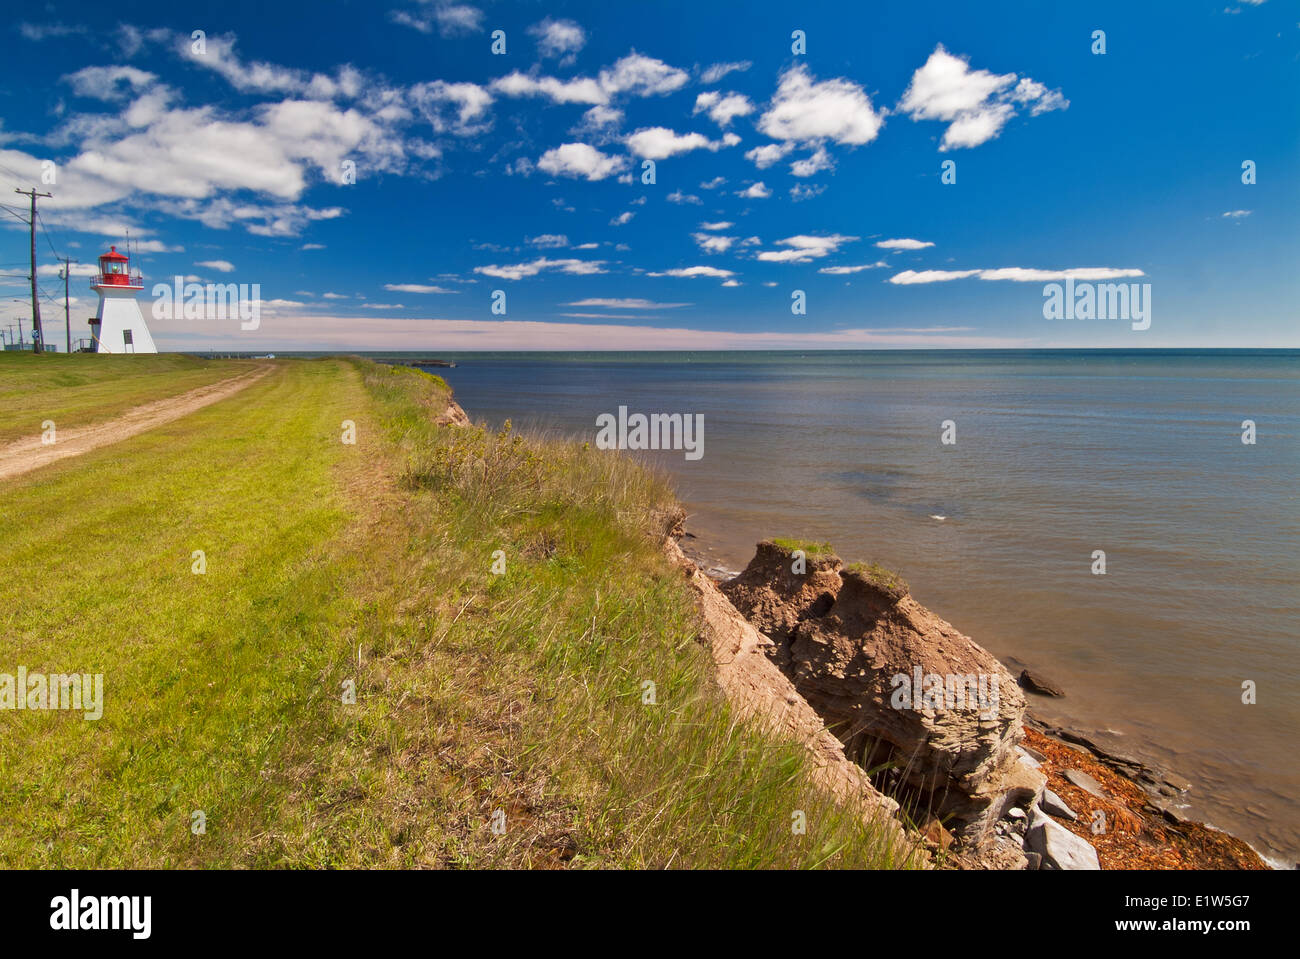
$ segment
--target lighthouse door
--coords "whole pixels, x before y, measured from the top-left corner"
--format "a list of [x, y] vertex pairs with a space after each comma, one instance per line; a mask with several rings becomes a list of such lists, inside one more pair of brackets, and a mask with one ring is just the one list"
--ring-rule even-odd
[[123, 330], [124, 352], [130, 353], [134, 353], [133, 335], [133, 331], [129, 329]]

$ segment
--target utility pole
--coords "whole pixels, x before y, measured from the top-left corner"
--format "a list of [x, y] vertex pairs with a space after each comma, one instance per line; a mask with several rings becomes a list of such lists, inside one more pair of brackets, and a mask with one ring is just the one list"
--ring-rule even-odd
[[36, 240], [35, 236], [37, 216], [37, 197], [52, 197], [51, 193], [39, 193], [33, 189], [26, 191], [15, 188], [16, 193], [30, 196], [30, 218], [29, 222], [30, 232], [31, 288], [32, 299], [33, 319], [34, 353], [40, 354], [44, 351], [39, 299], [37, 285]]
[[65, 320], [66, 352], [70, 355], [72, 351], [71, 348], [70, 325], [69, 292], [70, 264], [80, 262], [66, 257], [61, 259], [64, 264], [63, 277], [65, 280]]

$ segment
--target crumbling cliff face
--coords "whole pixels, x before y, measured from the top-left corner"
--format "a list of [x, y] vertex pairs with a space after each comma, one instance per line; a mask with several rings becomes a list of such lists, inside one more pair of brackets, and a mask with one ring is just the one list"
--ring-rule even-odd
[[843, 565], [838, 557], [830, 553], [806, 555], [797, 565], [793, 552], [770, 541], [758, 543], [756, 555], [743, 572], [722, 585], [723, 592], [754, 627], [774, 642], [769, 655], [788, 673], [790, 664], [790, 647], [799, 624], [805, 619], [823, 616], [830, 610], [842, 585], [841, 572]]
[[[876, 790], [865, 770], [845, 756], [841, 743], [832, 735], [814, 709], [796, 693], [788, 677], [771, 661], [772, 642], [747, 621], [703, 572], [683, 554], [672, 534], [663, 543], [670, 560], [681, 570], [698, 595], [704, 639], [714, 661], [717, 681], [738, 714], [768, 727], [773, 734], [802, 743], [812, 761], [813, 781], [841, 802], [857, 806], [867, 820], [880, 825], [899, 862], [911, 859], [918, 865], [928, 864], [927, 852], [906, 834], [897, 818], [898, 804]], [[656, 528], [661, 524], [671, 533], [680, 530], [684, 514], [655, 517]]]
[[467, 427], [473, 425], [465, 412], [454, 400], [448, 399], [445, 410], [435, 418], [436, 425], [442, 426]]
[[979, 850], [995, 843], [994, 825], [1013, 809], [1031, 809], [1041, 796], [1045, 780], [1019, 753], [1026, 702], [1016, 680], [993, 655], [909, 596], [907, 586], [887, 571], [865, 566], [846, 566], [830, 553], [803, 554], [766, 540], [743, 573], [722, 585], [723, 592], [754, 627], [773, 641], [768, 655], [842, 743], [847, 756], [871, 772], [876, 786], [908, 799], [921, 817], [936, 816], [964, 849]]

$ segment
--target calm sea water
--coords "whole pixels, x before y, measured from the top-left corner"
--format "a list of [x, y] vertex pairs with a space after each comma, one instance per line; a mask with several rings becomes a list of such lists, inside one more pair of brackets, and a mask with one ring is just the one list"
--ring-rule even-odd
[[[917, 598], [998, 656], [1039, 668], [1066, 687], [1064, 700], [1032, 700], [1037, 715], [1102, 737], [1191, 781], [1188, 813], [1244, 837], [1277, 863], [1300, 860], [1300, 781], [1294, 743], [1300, 724], [1300, 352], [1040, 352], [931, 352], [460, 354], [443, 374], [472, 418], [497, 426], [504, 420], [594, 440], [598, 414], [618, 411], [704, 414], [704, 457], [651, 453], [676, 479], [698, 550], [725, 567], [741, 568], [761, 537], [790, 536], [831, 541], [843, 558], [877, 561], [904, 574]], [[956, 422], [956, 445], [939, 442], [945, 419]], [[1245, 418], [1257, 423], [1256, 445], [1241, 443]], [[1245, 680], [1257, 683], [1257, 705], [1241, 703]], [[1093, 575], [1093, 550], [1105, 550], [1106, 575]]]

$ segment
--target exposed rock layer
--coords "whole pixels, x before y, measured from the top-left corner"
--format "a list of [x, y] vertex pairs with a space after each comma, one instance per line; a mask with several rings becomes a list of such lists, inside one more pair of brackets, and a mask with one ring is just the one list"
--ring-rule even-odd
[[1045, 778], [1020, 758], [1015, 747], [1023, 736], [1024, 696], [1014, 679], [994, 656], [911, 598], [902, 582], [875, 567], [845, 567], [837, 557], [826, 553], [800, 559], [789, 548], [763, 541], [747, 569], [721, 587], [740, 612], [772, 640], [771, 657], [841, 741], [846, 754], [869, 768], [890, 762], [901, 780], [970, 845], [988, 839], [993, 824], [1012, 806], [1032, 807], [1041, 795]]
[[436, 425], [443, 426], [467, 427], [472, 425], [470, 419], [462, 408], [453, 400], [448, 399], [445, 410], [435, 418]]
[[1021, 685], [1031, 692], [1046, 696], [1061, 697], [1065, 695], [1063, 690], [1057, 683], [1040, 673], [1027, 668], [1022, 670], [1019, 679]]
[[665, 551], [687, 578], [697, 594], [704, 626], [703, 635], [712, 653], [719, 685], [739, 714], [765, 724], [777, 735], [794, 738], [803, 744], [813, 761], [815, 781], [840, 801], [858, 805], [867, 819], [882, 825], [900, 860], [914, 855], [924, 862], [925, 854], [905, 834], [896, 817], [897, 803], [877, 791], [863, 768], [846, 758], [841, 743], [829, 732], [821, 718], [795, 690], [790, 680], [767, 655], [772, 643], [749, 623], [695, 564], [685, 557], [672, 536], [665, 541]]

